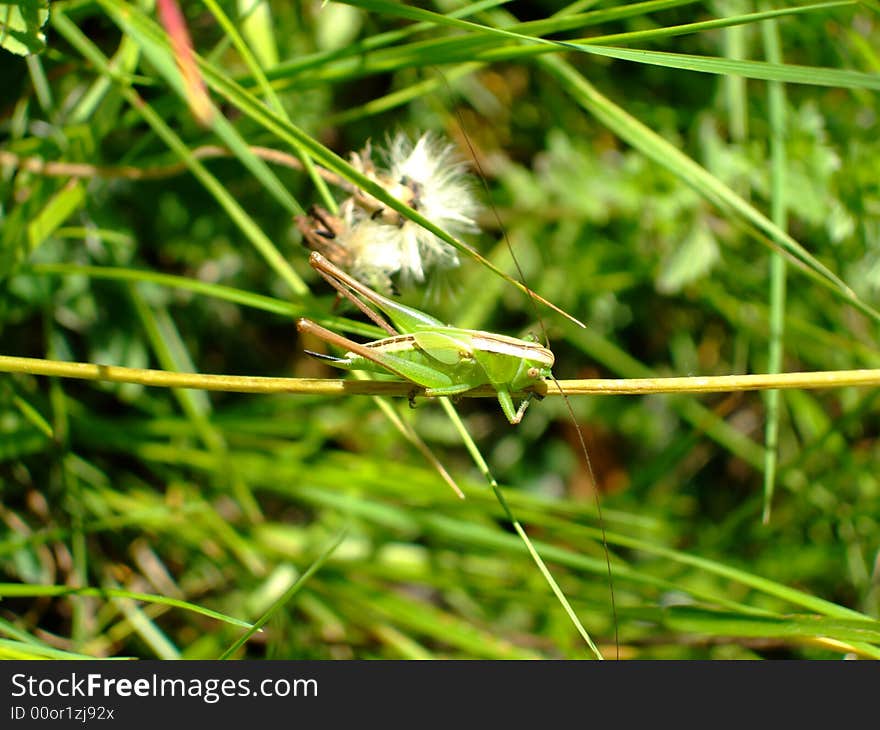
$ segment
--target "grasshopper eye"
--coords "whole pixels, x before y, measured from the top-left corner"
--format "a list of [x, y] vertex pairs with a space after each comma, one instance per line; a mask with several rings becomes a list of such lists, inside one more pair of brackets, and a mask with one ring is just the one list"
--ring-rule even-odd
[[536, 367], [531, 367], [527, 372], [528, 377], [532, 379], [538, 379], [540, 376], [540, 370]]

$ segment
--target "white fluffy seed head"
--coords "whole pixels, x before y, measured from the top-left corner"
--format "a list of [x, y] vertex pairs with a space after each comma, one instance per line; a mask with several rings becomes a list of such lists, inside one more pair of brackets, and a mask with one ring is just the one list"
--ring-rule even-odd
[[356, 214], [356, 207], [347, 201], [342, 208], [343, 219], [346, 225], [338, 237], [339, 243], [349, 251], [349, 273], [372, 288], [386, 294], [390, 293], [393, 288], [391, 277], [399, 273], [403, 265], [396, 227]]
[[[402, 283], [423, 282], [429, 270], [440, 274], [459, 265], [455, 248], [367, 193], [357, 191], [342, 203], [338, 217], [317, 208], [308, 216], [299, 216], [296, 220], [307, 244], [372, 288], [385, 293], [393, 291], [392, 277], [399, 277]], [[405, 134], [399, 133], [389, 140], [387, 148], [378, 153], [384, 167], [377, 169], [369, 142], [361, 152], [351, 154], [352, 166], [400, 201], [454, 236], [477, 231], [476, 218], [478, 207], [465, 164], [459, 159], [453, 146], [430, 134], [424, 134], [414, 143]]]
[[[374, 166], [369, 144], [359, 155], [353, 155], [352, 161], [359, 170], [386, 189], [389, 193], [454, 236], [479, 230], [475, 220], [479, 208], [464, 163], [459, 159], [453, 146], [428, 133], [421, 136], [414, 144], [406, 134], [398, 133], [389, 142], [383, 156], [386, 168], [379, 170]], [[412, 221], [387, 208], [372, 196], [361, 194], [354, 197], [358, 205], [373, 221], [380, 221], [396, 229], [399, 266], [398, 273], [404, 281], [423, 282], [427, 270], [455, 268], [459, 263], [456, 250], [446, 242]]]

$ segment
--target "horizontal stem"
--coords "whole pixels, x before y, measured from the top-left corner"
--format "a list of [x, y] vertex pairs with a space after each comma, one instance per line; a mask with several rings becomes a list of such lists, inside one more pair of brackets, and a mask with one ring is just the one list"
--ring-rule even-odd
[[[0, 166], [10, 166], [44, 176], [88, 178], [98, 177], [105, 178], [123, 178], [133, 180], [155, 180], [187, 173], [189, 168], [185, 162], [178, 162], [166, 165], [150, 167], [138, 167], [129, 165], [107, 166], [97, 166], [85, 163], [61, 161], [48, 161], [38, 157], [23, 157], [6, 150], [0, 150]], [[249, 146], [249, 151], [263, 160], [299, 170], [303, 169], [302, 161], [292, 155], [272, 148], [257, 146]], [[203, 145], [192, 150], [190, 155], [197, 160], [232, 157], [234, 153], [226, 148], [215, 145]], [[353, 189], [350, 183], [331, 171], [317, 168], [320, 175], [331, 184]]]
[[[398, 396], [420, 395], [422, 388], [406, 382], [216, 375], [171, 372], [156, 370], [18, 357], [0, 356], [0, 372], [129, 383], [160, 387], [190, 388], [204, 390], [255, 393], [281, 393], [311, 395], [375, 395]], [[637, 395], [671, 393], [702, 393], [776, 389], [806, 389], [880, 385], [880, 369], [850, 370], [769, 374], [613, 379], [592, 379], [549, 381], [534, 390], [541, 395], [601, 395], [624, 394]], [[469, 397], [495, 396], [496, 392], [491, 386], [481, 386], [463, 394]]]

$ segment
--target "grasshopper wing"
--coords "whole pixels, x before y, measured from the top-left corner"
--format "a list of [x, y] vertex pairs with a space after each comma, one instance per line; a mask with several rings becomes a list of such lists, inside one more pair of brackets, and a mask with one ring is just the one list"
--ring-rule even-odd
[[473, 360], [473, 350], [469, 342], [469, 337], [462, 335], [451, 335], [437, 331], [421, 330], [412, 333], [413, 340], [418, 347], [429, 356], [446, 365], [457, 365], [463, 360]]

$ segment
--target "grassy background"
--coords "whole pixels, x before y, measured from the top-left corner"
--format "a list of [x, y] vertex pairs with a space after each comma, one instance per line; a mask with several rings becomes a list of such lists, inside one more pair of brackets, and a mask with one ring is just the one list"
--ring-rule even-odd
[[[250, 3], [184, 3], [187, 22], [217, 114], [206, 127], [194, 120], [197, 102], [184, 86], [157, 15], [139, 3], [53, 2], [42, 54], [23, 57], [0, 50], [0, 339], [4, 355], [226, 374], [336, 377], [303, 355], [293, 318], [345, 315], [310, 270], [291, 217], [322, 199], [309, 174], [255, 157], [254, 145], [312, 157], [315, 163], [354, 180], [342, 157], [396, 133], [440, 132], [479, 161], [490, 189], [482, 235], [467, 239], [503, 271], [516, 272], [491, 206], [495, 207], [529, 286], [588, 323], [586, 331], [541, 308], [561, 378], [693, 375], [876, 367], [880, 249], [878, 8], [875, 3], [826, 2], [767, 21], [749, 14], [773, 9], [745, 2], [549, 3], [470, 7], [467, 26], [449, 19], [459, 2], [430, 5], [437, 16], [401, 17], [404, 7], [386, 3], [259, 3], [244, 21], [237, 14]], [[214, 394], [20, 375], [0, 375], [0, 656], [269, 657], [273, 658], [584, 657], [589, 654], [438, 405], [394, 403], [468, 493], [461, 502], [368, 397]], [[786, 392], [774, 402], [758, 394], [572, 398], [601, 490], [616, 607], [614, 616], [593, 492], [564, 402], [547, 398], [512, 428], [492, 401], [464, 399], [458, 410], [567, 598], [606, 656], [639, 658], [831, 658], [880, 654], [880, 452], [876, 446], [880, 409], [875, 388]], [[521, 292], [467, 258], [460, 268], [403, 293], [404, 300], [456, 325], [516, 335], [538, 330], [533, 307]], [[237, 649], [244, 627], [268, 613], [265, 630]], [[231, 149], [224, 158], [198, 159], [204, 144]], [[534, 35], [576, 41], [567, 47], [530, 40]], [[727, 27], [675, 27], [723, 18]], [[763, 524], [765, 489], [772, 487], [772, 510]]]

